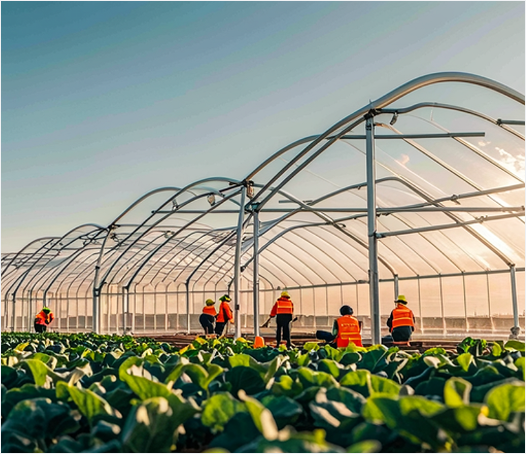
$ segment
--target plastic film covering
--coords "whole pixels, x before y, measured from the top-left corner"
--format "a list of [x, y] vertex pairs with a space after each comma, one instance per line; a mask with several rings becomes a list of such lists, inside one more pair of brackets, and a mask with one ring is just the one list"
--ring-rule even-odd
[[[518, 325], [524, 328], [524, 96], [494, 81], [464, 73], [442, 73], [416, 78], [332, 125], [279, 149], [243, 179], [209, 178], [188, 185], [154, 189], [127, 208], [108, 225], [84, 224], [61, 236], [36, 239], [21, 250], [2, 255], [2, 329], [32, 330], [34, 316], [43, 304], [51, 307], [57, 317], [53, 328], [59, 331], [138, 332], [148, 333], [199, 330], [198, 321], [205, 299], [238, 292], [241, 330], [253, 332], [255, 300], [259, 301], [257, 319], [262, 323], [282, 289], [289, 290], [297, 312], [303, 315], [295, 326], [304, 331], [330, 327], [342, 304], [350, 304], [369, 332], [372, 315], [381, 317], [383, 334], [396, 294], [405, 294], [417, 319], [417, 333], [425, 335], [474, 332], [499, 333]], [[375, 189], [379, 313], [371, 314], [370, 269], [370, 220], [368, 216], [368, 184]], [[367, 181], [367, 138], [366, 119], [373, 119], [376, 181]], [[254, 248], [256, 229], [258, 249]]]

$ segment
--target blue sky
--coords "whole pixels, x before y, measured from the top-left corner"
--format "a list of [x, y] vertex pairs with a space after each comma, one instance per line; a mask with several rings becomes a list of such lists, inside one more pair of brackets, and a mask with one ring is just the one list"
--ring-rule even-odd
[[2, 252], [16, 251], [37, 237], [60, 235], [81, 223], [94, 222], [106, 226], [118, 213], [144, 193], [160, 186], [180, 186], [208, 176], [242, 177], [273, 152], [296, 139], [322, 131], [346, 115], [406, 81], [423, 74], [440, 71], [466, 71], [489, 77], [524, 93], [524, 2], [1, 2], [2, 100]]

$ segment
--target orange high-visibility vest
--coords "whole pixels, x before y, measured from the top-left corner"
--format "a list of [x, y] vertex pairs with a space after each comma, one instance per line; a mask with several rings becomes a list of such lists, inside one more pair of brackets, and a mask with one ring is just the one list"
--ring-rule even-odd
[[271, 311], [270, 316], [272, 317], [278, 314], [293, 314], [293, 304], [290, 298], [282, 297], [280, 297], [276, 302]]
[[214, 318], [217, 314], [217, 313], [214, 306], [204, 306], [203, 309], [202, 313], [214, 316]]
[[338, 333], [336, 339], [337, 347], [347, 347], [351, 341], [357, 346], [362, 347], [362, 341], [360, 331], [359, 321], [354, 317], [350, 315], [344, 315], [337, 319], [338, 329]]
[[411, 310], [402, 304], [398, 304], [396, 308], [392, 312], [392, 329], [403, 326], [409, 326], [414, 327], [414, 323], [413, 318], [414, 316]]
[[[219, 313], [217, 317], [216, 321], [220, 323], [224, 323], [234, 318], [233, 317], [232, 311], [227, 301], [222, 301], [220, 306], [219, 309]], [[226, 314], [226, 319], [225, 317]]]
[[47, 314], [43, 311], [40, 311], [35, 317], [35, 324], [42, 325], [47, 325], [53, 321], [54, 317], [52, 313]]

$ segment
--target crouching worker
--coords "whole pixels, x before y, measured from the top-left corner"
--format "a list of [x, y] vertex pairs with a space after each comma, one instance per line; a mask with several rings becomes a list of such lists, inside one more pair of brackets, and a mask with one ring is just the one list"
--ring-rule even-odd
[[275, 303], [270, 314], [270, 318], [276, 317], [277, 328], [276, 335], [276, 345], [279, 347], [282, 337], [282, 333], [288, 349], [291, 349], [291, 327], [293, 311], [293, 304], [287, 291], [282, 291], [279, 299]]
[[215, 321], [217, 314], [216, 310], [214, 306], [215, 302], [211, 299], [207, 299], [203, 308], [202, 314], [200, 316], [199, 321], [205, 332], [205, 335], [212, 334], [214, 333]]
[[52, 311], [48, 307], [44, 307], [35, 317], [34, 326], [36, 333], [41, 333], [46, 332], [47, 326], [53, 321], [54, 317]]
[[316, 337], [327, 342], [336, 347], [347, 347], [352, 341], [356, 346], [363, 347], [362, 342], [360, 326], [360, 322], [353, 315], [353, 310], [349, 305], [345, 305], [340, 308], [341, 317], [335, 320], [333, 325], [332, 334], [328, 332], [320, 330], [316, 332]]
[[229, 296], [225, 294], [220, 299], [221, 302], [216, 320], [215, 333], [220, 337], [223, 333], [224, 329], [227, 322], [234, 324], [233, 314], [229, 304], [231, 300]]
[[387, 321], [387, 326], [388, 326], [392, 337], [395, 342], [405, 342], [410, 340], [415, 324], [415, 318], [413, 313], [407, 306], [408, 303], [404, 295], [399, 295], [396, 301], [395, 300], [396, 307], [391, 313]]

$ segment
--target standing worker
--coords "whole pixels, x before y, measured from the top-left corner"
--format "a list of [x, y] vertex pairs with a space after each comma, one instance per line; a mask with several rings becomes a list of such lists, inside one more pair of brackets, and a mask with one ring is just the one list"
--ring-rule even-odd
[[221, 302], [216, 320], [215, 333], [219, 336], [223, 335], [224, 328], [227, 322], [234, 324], [234, 320], [232, 311], [229, 304], [231, 300], [229, 296], [225, 294], [220, 299]]
[[215, 303], [212, 299], [207, 299], [203, 308], [202, 314], [200, 316], [199, 321], [205, 331], [205, 335], [214, 333], [215, 317], [216, 319], [217, 313], [215, 307], [214, 308]]
[[287, 344], [287, 348], [291, 349], [291, 343], [290, 334], [293, 311], [293, 304], [287, 291], [283, 291], [280, 297], [276, 302], [273, 307], [270, 314], [270, 318], [276, 317], [277, 327], [276, 338], [277, 348], [280, 345], [283, 331], [283, 338]]
[[42, 310], [35, 316], [34, 326], [36, 333], [41, 333], [46, 332], [47, 326], [52, 322], [54, 318], [53, 314], [49, 308], [44, 306]]
[[414, 330], [415, 322], [415, 318], [413, 313], [407, 306], [408, 303], [404, 295], [399, 295], [396, 301], [395, 300], [396, 307], [391, 313], [387, 321], [387, 325], [395, 342], [402, 342], [409, 341]]

